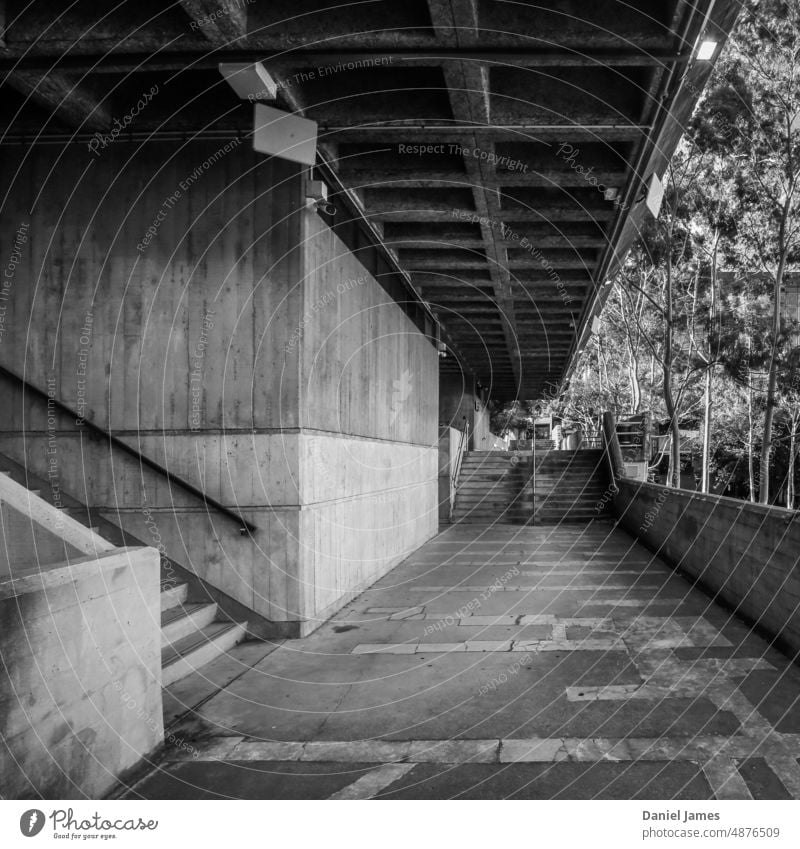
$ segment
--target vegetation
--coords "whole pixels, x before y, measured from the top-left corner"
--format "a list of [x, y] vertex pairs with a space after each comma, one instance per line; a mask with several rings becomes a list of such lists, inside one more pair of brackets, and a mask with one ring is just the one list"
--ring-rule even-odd
[[[783, 292], [800, 258], [800, 1], [746, 0], [743, 12], [681, 145], [664, 175], [665, 195], [659, 218], [647, 227], [612, 282], [599, 330], [585, 349], [561, 408], [577, 419], [606, 408], [621, 414], [648, 410], [671, 434], [667, 483], [678, 486], [682, 451], [697, 457], [701, 488], [795, 508], [797, 453], [800, 442], [800, 334]], [[694, 441], [681, 438], [688, 422], [700, 433]]]

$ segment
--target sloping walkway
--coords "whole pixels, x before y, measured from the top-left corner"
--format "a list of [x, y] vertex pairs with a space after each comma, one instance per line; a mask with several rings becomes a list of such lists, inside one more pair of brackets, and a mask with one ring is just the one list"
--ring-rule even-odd
[[253, 643], [236, 649], [254, 656], [241, 662], [241, 673], [172, 729], [175, 746], [159, 767], [128, 794], [133, 798], [602, 798], [695, 799], [800, 798], [800, 671], [738, 620], [608, 522], [547, 527], [452, 525], [309, 637], [253, 653]]

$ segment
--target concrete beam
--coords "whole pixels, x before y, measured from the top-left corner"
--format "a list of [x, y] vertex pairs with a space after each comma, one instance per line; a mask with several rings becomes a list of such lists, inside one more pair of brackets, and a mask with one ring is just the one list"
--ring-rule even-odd
[[[635, 46], [628, 52], [610, 53], [587, 46], [575, 50], [511, 51], [506, 47], [466, 50], [441, 47], [432, 52], [430, 40], [406, 36], [407, 48], [379, 48], [380, 37], [373, 34], [367, 47], [362, 42], [370, 36], [360, 35], [336, 53], [329, 50], [330, 39], [326, 39], [326, 51], [307, 50], [285, 43], [281, 45], [257, 32], [247, 35], [248, 50], [216, 50], [212, 56], [194, 39], [176, 42], [170, 51], [156, 50], [164, 38], [163, 34], [144, 32], [135, 39], [125, 39], [126, 53], [111, 52], [113, 47], [120, 47], [119, 41], [81, 39], [82, 53], [71, 52], [79, 35], [65, 39], [55, 39], [32, 48], [35, 39], [32, 34], [24, 46], [9, 49], [5, 61], [0, 60], [0, 71], [8, 71], [13, 66], [24, 70], [47, 71], [57, 62], [60, 70], [76, 73], [127, 73], [133, 71], [178, 71], [190, 66], [195, 70], [216, 69], [218, 62], [262, 62], [268, 53], [280, 53], [283, 66], [293, 69], [349, 61], [383, 61], [402, 62], [404, 67], [434, 67], [449, 61], [467, 61], [507, 67], [533, 68], [538, 67], [633, 67], [654, 66], [658, 69], [675, 62], [682, 64], [689, 61], [690, 56], [680, 56], [665, 46], [653, 51], [641, 52]], [[197, 31], [203, 39], [207, 38], [198, 24]], [[143, 50], [146, 44], [151, 45], [152, 51]]]
[[45, 75], [35, 72], [15, 71], [5, 76], [5, 84], [24, 95], [27, 99], [42, 107], [69, 126], [86, 130], [101, 131], [108, 128], [112, 120], [109, 110], [96, 96], [64, 75], [57, 72]]
[[[454, 217], [453, 212], [473, 214], [479, 214], [463, 205], [438, 209], [423, 205], [422, 201], [410, 202], [400, 199], [390, 202], [388, 198], [381, 198], [381, 208], [371, 208], [367, 205], [365, 215], [394, 222], [448, 222], [459, 221], [470, 223], [469, 218]], [[530, 223], [571, 222], [577, 223], [603, 221], [610, 221], [614, 213], [609, 209], [588, 210], [580, 208], [543, 206], [533, 210], [502, 210], [499, 221], [504, 221], [512, 228], [510, 221]]]
[[400, 141], [404, 143], [464, 143], [464, 133], [473, 133], [483, 140], [488, 139], [495, 142], [567, 142], [572, 143], [641, 142], [650, 130], [649, 126], [629, 124], [557, 124], [523, 123], [513, 125], [500, 123], [487, 128], [453, 123], [444, 124], [431, 122], [425, 125], [420, 121], [405, 126], [397, 124], [378, 126], [343, 126], [321, 121], [319, 133], [323, 138], [340, 143], [372, 143], [391, 144]]
[[[431, 188], [450, 185], [473, 186], [471, 176], [467, 173], [454, 170], [443, 170], [387, 168], [363, 169], [345, 166], [339, 169], [340, 177], [350, 185], [361, 187], [395, 184], [399, 187], [412, 188]], [[520, 171], [496, 170], [487, 177], [491, 186], [531, 187], [544, 188], [577, 187], [582, 188], [588, 185], [586, 177], [570, 169], [547, 169], [540, 171], [536, 170]], [[591, 172], [600, 185], [619, 188], [626, 177], [623, 171], [595, 171]]]
[[[190, 28], [201, 32], [214, 45], [229, 45], [247, 37], [247, 4], [238, 0], [180, 0], [180, 4], [191, 19]], [[244, 61], [238, 57], [239, 62]]]

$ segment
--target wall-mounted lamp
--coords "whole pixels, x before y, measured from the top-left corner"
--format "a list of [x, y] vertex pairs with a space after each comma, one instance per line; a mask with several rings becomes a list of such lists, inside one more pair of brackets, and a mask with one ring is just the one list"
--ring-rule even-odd
[[335, 215], [337, 210], [334, 204], [328, 200], [328, 188], [327, 184], [320, 180], [308, 180], [306, 184], [306, 206], [313, 207], [317, 210], [331, 216]]

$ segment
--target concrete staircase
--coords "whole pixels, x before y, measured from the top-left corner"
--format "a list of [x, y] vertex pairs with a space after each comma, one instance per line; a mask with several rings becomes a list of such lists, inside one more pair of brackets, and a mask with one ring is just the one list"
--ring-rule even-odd
[[162, 686], [166, 687], [180, 680], [234, 647], [246, 637], [246, 623], [219, 620], [219, 612], [216, 603], [188, 603], [188, 583], [166, 585], [162, 581], [161, 604], [162, 653]]
[[528, 524], [534, 510], [530, 485], [530, 464], [531, 456], [529, 452], [471, 451], [464, 455], [457, 485], [455, 504], [452, 517], [453, 522], [468, 523], [495, 523]]
[[535, 503], [534, 524], [554, 524], [573, 521], [585, 522], [589, 520], [606, 517], [610, 511], [610, 499], [603, 496], [607, 493], [609, 482], [607, 466], [602, 449], [583, 449], [568, 451], [549, 451], [541, 455], [537, 455], [534, 499]]
[[[225, 619], [215, 602], [202, 600], [202, 591], [192, 591], [188, 583], [178, 578], [176, 565], [162, 555], [161, 576], [162, 687], [168, 687], [221, 655], [246, 638], [247, 623]], [[147, 546], [147, 543], [131, 535], [61, 489], [58, 495], [63, 512], [89, 527], [115, 546], [122, 547]], [[0, 453], [0, 473], [8, 475], [49, 503], [54, 504], [52, 487], [47, 480], [38, 477]]]

